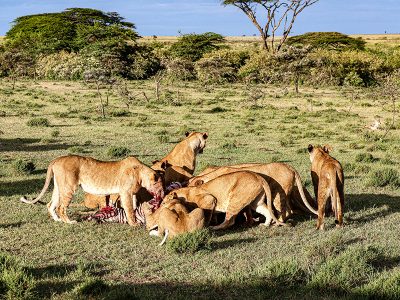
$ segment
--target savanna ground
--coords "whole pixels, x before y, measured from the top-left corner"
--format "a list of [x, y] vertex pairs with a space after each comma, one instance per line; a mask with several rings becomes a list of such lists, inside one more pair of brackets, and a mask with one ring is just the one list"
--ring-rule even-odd
[[[111, 94], [105, 120], [100, 115], [95, 89], [79, 82], [19, 81], [13, 91], [10, 82], [2, 80], [0, 91], [0, 212], [0, 249], [18, 260], [24, 272], [35, 284], [31, 291], [33, 297], [59, 299], [94, 298], [179, 298], [332, 299], [372, 298], [393, 299], [400, 297], [400, 239], [400, 192], [396, 184], [381, 187], [371, 186], [376, 180], [374, 171], [389, 168], [399, 171], [400, 139], [400, 121], [382, 141], [383, 131], [369, 132], [364, 127], [378, 115], [384, 120], [390, 118], [389, 106], [381, 105], [366, 89], [352, 105], [351, 95], [338, 88], [301, 88], [299, 96], [284, 88], [262, 85], [249, 87], [239, 84], [204, 86], [199, 83], [175, 83], [163, 87], [161, 101], [154, 99], [154, 81], [135, 81], [130, 83], [130, 89], [138, 93], [144, 91], [150, 101], [139, 95], [136, 102], [127, 108], [116, 94]], [[226, 231], [215, 233], [211, 240], [211, 248], [191, 254], [177, 254], [157, 245], [160, 240], [149, 236], [143, 228], [132, 228], [127, 225], [107, 224], [98, 225], [84, 221], [74, 225], [61, 224], [49, 219], [45, 205], [25, 205], [18, 200], [23, 194], [34, 198], [42, 188], [48, 163], [57, 156], [75, 153], [111, 160], [107, 152], [111, 146], [125, 147], [146, 164], [165, 155], [184, 135], [187, 130], [208, 131], [209, 138], [203, 154], [198, 157], [197, 172], [212, 164], [220, 165], [247, 162], [287, 162], [299, 171], [308, 189], [312, 192], [309, 173], [310, 163], [306, 148], [308, 144], [330, 144], [333, 148], [332, 155], [343, 163], [346, 179], [345, 228], [335, 230], [332, 217], [327, 218], [327, 231], [315, 231], [316, 219], [312, 216], [294, 217], [293, 227], [262, 227], [245, 228], [239, 225]], [[35, 162], [36, 170], [30, 175], [22, 175], [13, 170], [17, 158]], [[29, 126], [28, 121], [36, 117], [46, 118], [50, 126]], [[78, 220], [83, 208], [70, 208], [70, 216]], [[255, 103], [248, 94], [261, 91], [263, 96]], [[52, 196], [49, 191], [44, 198], [47, 203]], [[73, 201], [78, 202], [83, 197], [80, 192]]]

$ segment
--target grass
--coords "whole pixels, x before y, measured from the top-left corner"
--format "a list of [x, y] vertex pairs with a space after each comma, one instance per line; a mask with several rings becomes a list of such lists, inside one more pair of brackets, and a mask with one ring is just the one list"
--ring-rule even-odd
[[[300, 95], [282, 92], [282, 87], [260, 86], [266, 96], [258, 102], [258, 109], [245, 106], [247, 86], [240, 84], [205, 87], [193, 82], [177, 83], [167, 88], [181, 95], [179, 106], [155, 100], [153, 81], [131, 81], [128, 86], [133, 93], [146, 91], [151, 103], [137, 102], [127, 109], [116, 94], [111, 94], [105, 120], [100, 117], [96, 101], [90, 102], [92, 90], [78, 82], [26, 81], [17, 82], [15, 90], [11, 91], [11, 83], [3, 81], [0, 91], [0, 111], [6, 113], [0, 119], [0, 210], [0, 249], [16, 259], [31, 286], [30, 295], [39, 299], [98, 299], [161, 298], [177, 299], [198, 298], [311, 299], [395, 299], [400, 297], [399, 284], [400, 274], [399, 261], [400, 191], [396, 182], [400, 165], [400, 128], [392, 129], [383, 141], [383, 131], [371, 133], [361, 128], [372, 121], [371, 116], [390, 117], [390, 112], [386, 112], [369, 97], [369, 92], [362, 93], [348, 115], [348, 101], [338, 88], [300, 88]], [[288, 163], [298, 170], [304, 182], [310, 183], [310, 162], [306, 149], [308, 144], [330, 144], [333, 148], [331, 154], [345, 166], [345, 228], [335, 230], [332, 216], [326, 219], [326, 232], [315, 231], [316, 219], [311, 216], [294, 216], [293, 227], [261, 227], [245, 228], [240, 224], [227, 231], [215, 233], [210, 239], [210, 250], [176, 253], [158, 245], [161, 240], [148, 236], [144, 229], [118, 224], [95, 225], [89, 222], [67, 225], [50, 220], [44, 205], [26, 205], [17, 200], [23, 195], [34, 197], [42, 189], [48, 163], [56, 157], [76, 152], [107, 160], [132, 154], [148, 165], [165, 155], [191, 129], [210, 133], [206, 147], [197, 160], [196, 173], [210, 165], [280, 161]], [[35, 162], [36, 169], [30, 174], [16, 173], [13, 166], [16, 159]], [[47, 118], [51, 127], [28, 126], [27, 121], [33, 118]], [[69, 208], [71, 219], [79, 219], [84, 208]], [[308, 101], [310, 97], [319, 101], [311, 113]], [[73, 201], [80, 202], [83, 196], [80, 190]], [[223, 108], [223, 112], [209, 113], [217, 106]], [[52, 194], [48, 191], [43, 200], [49, 202]], [[218, 105], [212, 101], [219, 95]], [[373, 178], [378, 184], [369, 185]], [[26, 107], [29, 102], [34, 110]]]

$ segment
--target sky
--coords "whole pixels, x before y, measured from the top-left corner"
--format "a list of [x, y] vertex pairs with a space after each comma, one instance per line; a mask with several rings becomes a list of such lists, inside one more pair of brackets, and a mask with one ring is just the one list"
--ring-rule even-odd
[[[219, 0], [193, 0], [189, 1], [175, 0], [168, 1], [158, 0], [27, 0], [0, 0], [0, 36], [4, 35], [10, 28], [14, 19], [19, 16], [47, 12], [58, 12], [71, 7], [89, 7], [109, 12], [116, 11], [128, 21], [133, 22], [136, 26], [138, 33], [143, 36], [153, 35], [162, 36], [174, 36], [180, 33], [201, 33], [211, 31], [227, 36], [237, 36], [258, 34], [256, 29], [245, 15], [237, 8], [230, 6], [224, 7]], [[291, 35], [295, 35], [315, 31], [336, 31], [348, 34], [363, 34], [400, 33], [400, 0], [321, 0], [304, 11], [299, 16], [292, 31]]]

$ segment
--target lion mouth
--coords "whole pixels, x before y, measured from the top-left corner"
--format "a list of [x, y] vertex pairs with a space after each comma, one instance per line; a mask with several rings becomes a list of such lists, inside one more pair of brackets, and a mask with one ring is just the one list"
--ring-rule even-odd
[[201, 148], [198, 153], [201, 154], [203, 153], [203, 148]]

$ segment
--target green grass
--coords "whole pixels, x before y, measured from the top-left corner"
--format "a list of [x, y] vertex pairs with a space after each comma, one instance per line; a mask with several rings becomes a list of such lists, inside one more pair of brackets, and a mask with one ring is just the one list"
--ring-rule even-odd
[[[18, 82], [14, 91], [10, 83], [3, 81], [0, 90], [0, 111], [5, 112], [0, 118], [0, 249], [18, 260], [19, 273], [7, 279], [10, 287], [19, 285], [17, 278], [24, 278], [31, 288], [29, 295], [39, 299], [108, 299], [153, 298], [186, 299], [190, 298], [319, 299], [399, 299], [400, 201], [397, 177], [400, 164], [400, 128], [393, 129], [382, 141], [383, 131], [372, 132], [361, 129], [376, 115], [389, 119], [391, 112], [384, 111], [365, 91], [348, 115], [348, 101], [338, 88], [313, 90], [304, 86], [299, 95], [283, 92], [281, 87], [259, 86], [267, 96], [257, 102], [257, 109], [246, 106], [246, 86], [241, 84], [205, 87], [193, 82], [174, 83], [173, 92], [180, 95], [180, 107], [169, 101], [156, 102], [153, 81], [133, 81], [128, 84], [133, 93], [146, 92], [151, 103], [137, 101], [127, 109], [116, 94], [111, 94], [104, 120], [100, 114], [91, 89], [77, 82]], [[326, 232], [315, 231], [316, 219], [311, 216], [294, 216], [293, 227], [262, 227], [245, 228], [239, 224], [231, 229], [214, 234], [210, 239], [210, 250], [179, 253], [158, 246], [160, 240], [149, 236], [144, 229], [117, 224], [95, 225], [89, 222], [67, 225], [50, 220], [45, 205], [26, 205], [17, 200], [22, 196], [35, 197], [43, 186], [47, 167], [51, 159], [74, 152], [108, 160], [130, 153], [148, 165], [154, 160], [161, 158], [184, 136], [184, 132], [193, 129], [210, 133], [206, 147], [197, 160], [197, 173], [209, 165], [280, 161], [288, 163], [297, 169], [310, 191], [310, 162], [306, 149], [308, 144], [330, 144], [333, 148], [332, 153], [345, 167], [345, 227], [339, 230], [334, 228], [333, 216], [326, 219]], [[15, 172], [14, 163], [17, 159], [34, 162], [36, 169], [30, 174]], [[27, 121], [34, 118], [46, 118], [52, 127], [27, 126]], [[69, 208], [70, 218], [79, 219], [84, 208]], [[310, 96], [319, 103], [311, 113], [308, 100]], [[83, 193], [79, 190], [73, 202], [81, 202]], [[44, 203], [51, 200], [51, 191], [44, 196]]]

